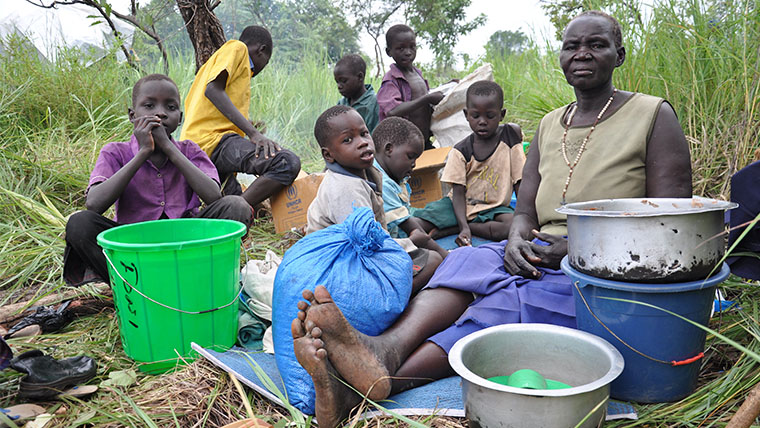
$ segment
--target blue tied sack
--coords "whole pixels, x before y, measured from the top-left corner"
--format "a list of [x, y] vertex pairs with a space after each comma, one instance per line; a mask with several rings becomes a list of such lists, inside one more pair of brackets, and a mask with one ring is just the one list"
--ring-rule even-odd
[[288, 402], [306, 414], [314, 414], [315, 402], [315, 392], [311, 378], [298, 362], [294, 354], [291, 324], [298, 312], [297, 303], [303, 300], [301, 292], [305, 289], [314, 290], [317, 285], [324, 285], [350, 324], [364, 334], [375, 336], [386, 330], [398, 317], [408, 304], [412, 288], [412, 261], [408, 255], [374, 219], [373, 213], [367, 206], [355, 209], [343, 223], [331, 226], [304, 237], [286, 252], [275, 277], [273, 297], [273, 338], [276, 362], [287, 392]]

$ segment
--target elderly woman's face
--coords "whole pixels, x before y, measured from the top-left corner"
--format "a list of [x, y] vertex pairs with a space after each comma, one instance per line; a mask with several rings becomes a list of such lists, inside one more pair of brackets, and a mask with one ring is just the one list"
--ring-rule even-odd
[[560, 57], [560, 64], [568, 83], [577, 89], [592, 89], [605, 84], [612, 78], [612, 73], [617, 66], [621, 65], [624, 58], [624, 50], [616, 48], [614, 43], [613, 24], [603, 17], [586, 15], [572, 21], [565, 30]]

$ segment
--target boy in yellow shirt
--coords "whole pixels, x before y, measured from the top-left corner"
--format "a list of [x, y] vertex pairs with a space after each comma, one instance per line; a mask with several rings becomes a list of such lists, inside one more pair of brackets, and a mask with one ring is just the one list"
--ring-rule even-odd
[[[207, 153], [218, 170], [220, 178], [224, 184], [223, 194], [241, 195], [253, 207], [293, 182], [300, 169], [300, 159], [294, 154], [264, 136], [249, 119], [248, 114], [250, 102], [250, 80], [263, 70], [269, 62], [272, 52], [272, 39], [268, 30], [259, 26], [249, 26], [244, 29], [239, 40], [230, 40], [217, 50], [198, 71], [185, 101], [186, 120], [180, 138], [193, 140]], [[242, 172], [259, 176], [245, 192], [235, 178], [235, 172]]]

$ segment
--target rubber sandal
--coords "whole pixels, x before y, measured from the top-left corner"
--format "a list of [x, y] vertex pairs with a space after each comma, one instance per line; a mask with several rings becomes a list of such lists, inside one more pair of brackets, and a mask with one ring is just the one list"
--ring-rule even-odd
[[82, 399], [91, 395], [99, 389], [97, 385], [83, 385], [81, 386], [76, 386], [72, 388], [66, 390], [61, 393], [56, 397], [60, 398], [67, 398], [69, 397]]
[[[16, 423], [21, 421], [30, 419], [42, 414], [46, 411], [43, 407], [33, 404], [22, 404], [20, 405], [16, 405], [4, 408], [0, 408], [0, 412], [2, 415], [18, 425], [24, 425], [21, 423]], [[8, 427], [7, 423], [0, 416], [0, 427]]]
[[44, 428], [50, 424], [54, 418], [54, 415], [46, 413], [36, 416], [34, 420], [26, 422], [23, 428]]
[[40, 335], [42, 332], [41, 326], [34, 324], [36, 325], [29, 325], [25, 327], [15, 331], [7, 335], [9, 339], [15, 339], [27, 337], [31, 338], [32, 337]]
[[272, 428], [272, 425], [260, 419], [256, 418], [250, 418], [241, 420], [225, 425], [220, 428]]
[[44, 354], [38, 350], [32, 350], [24, 353], [11, 360], [10, 367], [20, 372], [28, 374], [20, 382], [18, 397], [41, 400], [53, 398], [75, 385], [85, 382], [95, 376], [97, 368], [95, 362], [92, 358], [84, 356], [73, 357], [61, 360], [57, 360]]

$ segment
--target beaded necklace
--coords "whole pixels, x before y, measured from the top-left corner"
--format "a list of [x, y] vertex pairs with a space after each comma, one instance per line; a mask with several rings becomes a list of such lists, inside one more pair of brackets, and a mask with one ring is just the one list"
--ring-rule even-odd
[[584, 152], [590, 137], [601, 118], [612, 103], [617, 90], [615, 87], [612, 94], [597, 116], [588, 133], [584, 139], [573, 162], [571, 163], [567, 155], [566, 144], [566, 137], [574, 116], [577, 110], [577, 103], [574, 104], [566, 119], [565, 124], [564, 131], [561, 142], [561, 148], [563, 157], [569, 169], [568, 177], [567, 177], [562, 194], [562, 199], [561, 204], [565, 206], [566, 200], [566, 194], [575, 168]]

